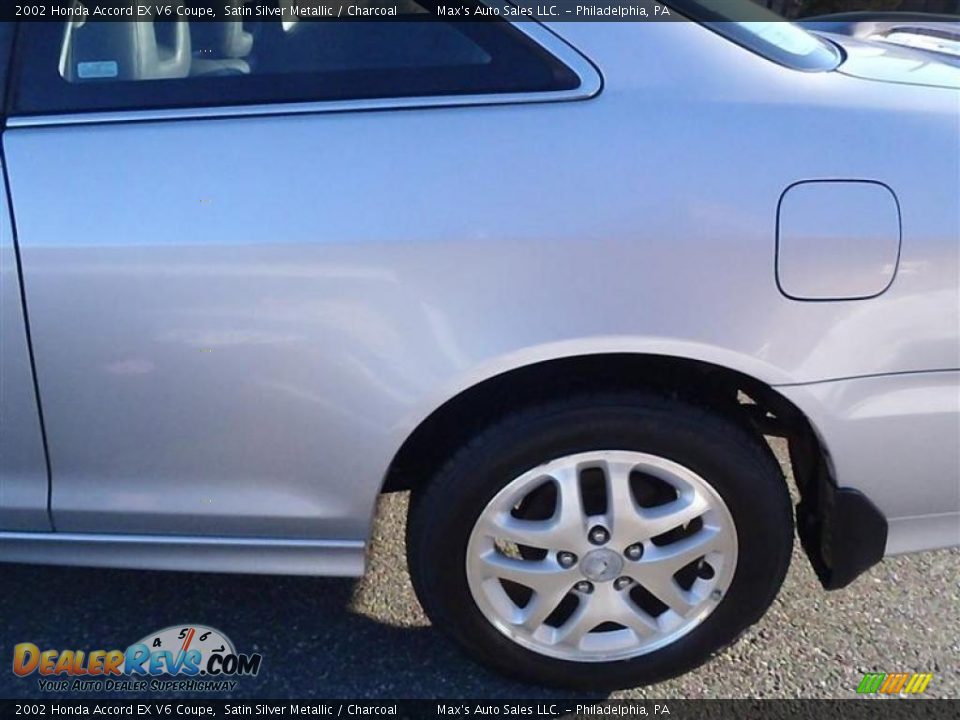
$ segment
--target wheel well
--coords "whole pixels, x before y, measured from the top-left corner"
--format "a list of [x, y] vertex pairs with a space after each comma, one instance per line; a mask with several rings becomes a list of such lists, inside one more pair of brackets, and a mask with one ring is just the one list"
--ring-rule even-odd
[[666, 356], [625, 354], [579, 356], [542, 362], [503, 373], [465, 390], [441, 406], [422, 422], [403, 444], [391, 465], [383, 489], [384, 493], [414, 489], [427, 482], [453, 453], [484, 427], [525, 406], [585, 392], [652, 389], [667, 395], [706, 406], [749, 428], [758, 435], [775, 435], [787, 438], [794, 475], [805, 506], [817, 508], [820, 487], [828, 467], [825, 454], [807, 419], [799, 409], [768, 385], [742, 373], [701, 361]]

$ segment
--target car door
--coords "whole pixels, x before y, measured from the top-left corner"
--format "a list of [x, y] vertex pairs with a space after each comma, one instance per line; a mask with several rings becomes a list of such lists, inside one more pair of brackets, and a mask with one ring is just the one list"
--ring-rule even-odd
[[[48, 476], [25, 318], [13, 228], [10, 217], [5, 183], [0, 204], [0, 531], [46, 530], [50, 528], [47, 505], [48, 497]], [[4, 88], [13, 30], [13, 23], [0, 23], [0, 96]]]
[[[510, 153], [510, 143], [494, 142], [508, 122], [517, 142], [529, 142], [549, 116], [543, 101], [580, 97], [597, 89], [580, 74], [589, 64], [543, 29], [517, 29], [504, 22], [315, 23], [305, 22], [87, 22], [26, 26], [18, 42], [18, 78], [12, 93], [12, 120], [5, 141], [52, 473], [52, 512], [58, 531], [238, 536], [363, 538], [383, 471], [383, 451], [392, 428], [380, 419], [401, 414], [420, 369], [389, 364], [397, 349], [422, 339], [398, 332], [395, 314], [402, 307], [422, 315], [429, 310], [406, 295], [402, 266], [413, 258], [406, 248], [473, 231], [448, 210], [476, 191], [459, 182], [464, 165], [499, 173]], [[505, 147], [499, 157], [489, 157], [490, 147]]]

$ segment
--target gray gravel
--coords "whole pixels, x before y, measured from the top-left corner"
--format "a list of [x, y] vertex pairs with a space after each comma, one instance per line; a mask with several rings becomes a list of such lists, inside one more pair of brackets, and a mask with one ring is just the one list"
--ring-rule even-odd
[[[430, 626], [413, 595], [405, 568], [403, 537], [406, 496], [385, 497], [380, 506], [369, 571], [363, 581], [259, 576], [241, 576], [0, 566], [0, 697], [37, 696], [36, 680], [19, 680], [9, 670], [13, 643], [29, 641], [48, 648], [121, 648], [157, 628], [189, 622], [211, 625], [227, 632], [241, 652], [259, 651], [265, 658], [260, 676], [240, 683], [234, 697], [461, 698], [548, 698], [566, 695], [512, 682], [475, 666]], [[766, 617], [734, 645], [695, 673], [657, 685], [613, 694], [625, 698], [725, 697], [851, 698], [863, 672], [934, 672], [928, 696], [960, 698], [960, 549], [888, 559], [844, 591], [822, 592], [805, 558], [798, 551], [782, 592]]]

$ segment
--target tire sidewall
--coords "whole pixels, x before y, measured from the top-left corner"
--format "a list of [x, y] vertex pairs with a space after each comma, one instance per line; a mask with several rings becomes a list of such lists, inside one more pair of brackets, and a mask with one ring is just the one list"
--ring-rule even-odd
[[[434, 490], [441, 494], [434, 505], [446, 511], [433, 513], [420, 539], [418, 595], [429, 586], [427, 613], [487, 663], [515, 677], [570, 687], [619, 687], [654, 682], [689, 670], [729, 643], [765, 612], [783, 580], [792, 545], [792, 515], [779, 467], [766, 446], [761, 447], [743, 430], [703, 412], [679, 412], [675, 402], [622, 403], [614, 405], [559, 409], [519, 420], [488, 440], [468, 447], [445, 469]], [[734, 577], [714, 611], [700, 624], [667, 647], [628, 660], [578, 663], [542, 655], [517, 644], [497, 630], [481, 613], [468, 586], [465, 557], [472, 528], [490, 501], [509, 482], [537, 466], [563, 456], [597, 450], [623, 450], [643, 452], [670, 459], [698, 474], [721, 495], [733, 518], [737, 533], [738, 557]]]

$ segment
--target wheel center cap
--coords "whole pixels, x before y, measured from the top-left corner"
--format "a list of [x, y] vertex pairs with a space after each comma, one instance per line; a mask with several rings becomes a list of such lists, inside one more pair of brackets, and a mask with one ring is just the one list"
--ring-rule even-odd
[[580, 564], [581, 571], [586, 578], [594, 582], [603, 582], [612, 580], [620, 575], [623, 567], [623, 561], [619, 553], [609, 549], [596, 549], [586, 554]]

